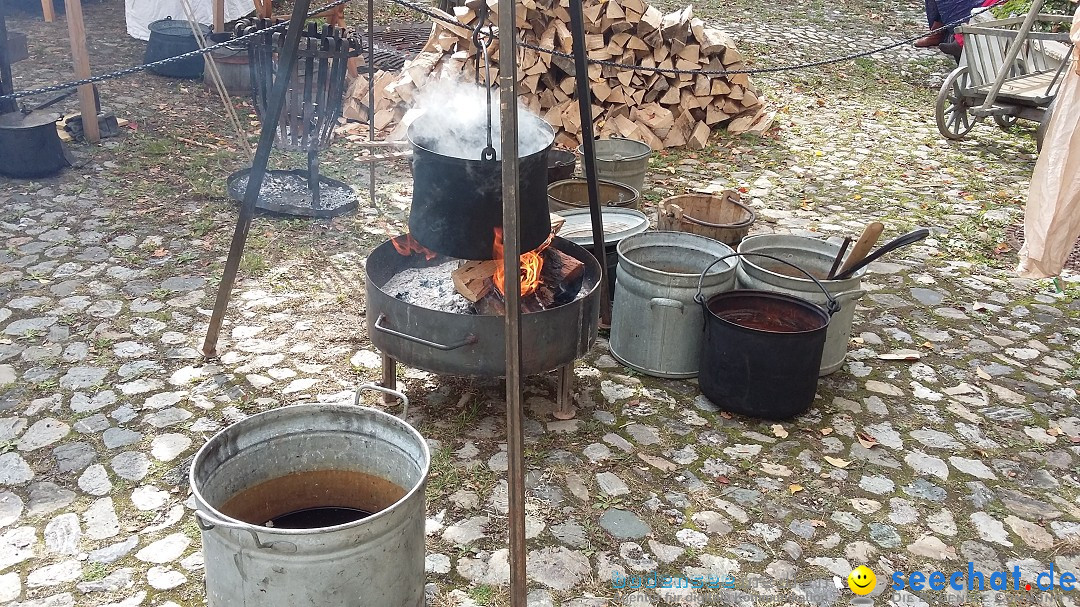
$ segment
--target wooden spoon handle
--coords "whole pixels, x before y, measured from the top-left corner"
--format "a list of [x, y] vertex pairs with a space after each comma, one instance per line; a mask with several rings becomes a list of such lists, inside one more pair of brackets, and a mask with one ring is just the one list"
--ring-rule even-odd
[[847, 270], [863, 259], [870, 251], [874, 246], [882, 234], [884, 227], [883, 223], [879, 222], [873, 222], [868, 224], [843, 265], [837, 275], [841, 275]]

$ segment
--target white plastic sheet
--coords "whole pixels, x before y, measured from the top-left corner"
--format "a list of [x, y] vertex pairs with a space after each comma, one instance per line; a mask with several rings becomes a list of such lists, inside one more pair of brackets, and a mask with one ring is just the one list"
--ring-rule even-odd
[[[181, 0], [126, 0], [126, 22], [129, 35], [137, 39], [148, 40], [150, 35], [148, 25], [154, 21], [170, 17], [181, 20], [186, 20], [186, 14]], [[251, 13], [254, 9], [253, 0], [225, 0], [225, 21], [231, 21]], [[213, 0], [188, 0], [198, 21], [208, 25], [213, 23]]]
[[1074, 44], [1074, 57], [1055, 99], [1053, 114], [1047, 128], [1042, 149], [1032, 176], [1025, 213], [1024, 244], [1019, 254], [1019, 264], [1016, 270], [1021, 277], [1046, 278], [1059, 275], [1080, 234], [1080, 9], [1074, 15], [1070, 37]]

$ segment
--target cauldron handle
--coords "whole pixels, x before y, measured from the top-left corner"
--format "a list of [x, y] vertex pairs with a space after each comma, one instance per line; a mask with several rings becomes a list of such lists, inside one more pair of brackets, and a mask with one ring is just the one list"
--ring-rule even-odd
[[735, 253], [723, 256], [715, 260], [706, 267], [699, 277], [697, 292], [693, 299], [702, 306], [703, 314], [707, 312], [705, 302], [702, 292], [702, 288], [704, 277], [715, 264], [731, 257], [737, 257], [752, 256], [763, 257], [789, 266], [797, 270], [812, 280], [822, 291], [826, 297], [828, 302], [826, 306], [826, 310], [830, 317], [841, 309], [841, 306], [822, 284], [819, 280], [802, 268], [785, 260], [770, 255], [758, 253]]
[[366, 383], [359, 386], [355, 394], [354, 403], [355, 406], [360, 406], [360, 394], [365, 390], [373, 390], [396, 397], [402, 402], [403, 407], [400, 419], [406, 420], [409, 412], [409, 399], [404, 393], [373, 383]]
[[477, 56], [475, 80], [479, 86], [479, 62], [482, 55], [485, 68], [485, 89], [487, 112], [487, 146], [482, 150], [481, 159], [485, 161], [493, 161], [497, 158], [492, 139], [492, 113], [490, 63], [487, 45], [481, 45], [479, 40], [480, 32], [488, 16], [489, 8], [486, 2], [482, 2], [477, 17], [477, 25], [472, 33], [473, 48], [481, 51]]

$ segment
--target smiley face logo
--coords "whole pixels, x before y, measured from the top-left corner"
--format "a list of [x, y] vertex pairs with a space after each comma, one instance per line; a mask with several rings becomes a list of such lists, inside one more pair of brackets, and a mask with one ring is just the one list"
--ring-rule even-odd
[[868, 594], [873, 591], [876, 585], [876, 577], [872, 570], [865, 566], [859, 566], [850, 573], [847, 579], [849, 588], [857, 595], [863, 596]]

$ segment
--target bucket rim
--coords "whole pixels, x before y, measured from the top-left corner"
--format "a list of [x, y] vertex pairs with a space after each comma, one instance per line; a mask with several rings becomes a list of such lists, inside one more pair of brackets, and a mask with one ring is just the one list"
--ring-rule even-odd
[[[192, 459], [188, 474], [188, 481], [198, 509], [207, 508], [214, 517], [237, 527], [252, 528], [260, 533], [289, 536], [306, 536], [339, 531], [361, 526], [370, 522], [377, 521], [396, 507], [412, 498], [416, 492], [424, 487], [430, 471], [431, 459], [430, 449], [426, 440], [411, 424], [395, 416], [375, 408], [348, 404], [327, 404], [301, 403], [277, 408], [261, 412], [229, 425], [216, 433], [198, 449]], [[401, 498], [381, 510], [366, 517], [351, 522], [333, 526], [303, 529], [289, 529], [270, 527], [236, 519], [225, 514], [212, 505], [203, 495], [195, 477], [199, 462], [203, 460], [212, 445], [236, 427], [256, 419], [314, 409], [371, 414], [386, 421], [391, 421], [404, 427], [421, 446], [424, 458], [420, 472], [421, 481], [405, 492]]]
[[[682, 278], [687, 277], [696, 278], [702, 276], [701, 272], [682, 273], [661, 271], [631, 260], [626, 255], [626, 249], [639, 241], [654, 238], [658, 235], [678, 235], [678, 237], [697, 241], [710, 246], [718, 245], [729, 250], [732, 253], [723, 253], [717, 254], [717, 262], [720, 257], [735, 253], [734, 249], [725, 243], [700, 235], [686, 232], [665, 230], [656, 230], [643, 232], [629, 236], [621, 240], [616, 247], [620, 263], [625, 262], [631, 267], [669, 276]], [[713, 277], [734, 271], [738, 265], [738, 258], [732, 257], [723, 260], [725, 268], [713, 271], [711, 265], [709, 271], [704, 275]], [[711, 255], [711, 252], [703, 251]]]
[[[642, 212], [631, 208], [610, 206], [612, 207], [601, 207], [601, 216], [604, 232], [604, 246], [607, 247], [620, 242], [632, 236], [645, 232], [651, 227], [648, 217]], [[588, 207], [557, 213], [567, 220], [567, 224], [572, 224], [571, 229], [577, 226], [579, 218], [583, 226], [586, 224], [591, 227], [591, 211]], [[620, 217], [632, 218], [637, 222], [629, 228], [619, 231], [608, 231], [608, 224], [603, 220]], [[593, 239], [591, 232], [584, 236], [576, 236], [568, 231], [565, 238], [584, 247], [592, 247]], [[567, 229], [565, 224], [563, 230]]]
[[[582, 183], [587, 184], [588, 180], [584, 177], [571, 177], [566, 179], [556, 181], [548, 184], [547, 190], [548, 196], [553, 198], [559, 202], [565, 204], [572, 204], [571, 202], [552, 196], [552, 189], [556, 186], [562, 186], [573, 183]], [[640, 197], [640, 191], [632, 185], [607, 179], [598, 179], [596, 180], [598, 185], [603, 185], [613, 187], [616, 189], [624, 189], [633, 194], [632, 200]], [[589, 208], [587, 203], [585, 206], [578, 208]], [[602, 205], [600, 206], [618, 206], [616, 205]]]
[[[819, 332], [827, 332], [831, 322], [831, 317], [826, 310], [816, 303], [785, 293], [753, 289], [737, 289], [729, 291], [716, 293], [703, 301], [699, 302], [708, 318], [721, 322], [728, 326], [754, 334], [785, 335], [807, 335]], [[818, 314], [824, 321], [823, 325], [817, 328], [800, 331], [773, 331], [746, 327], [723, 318], [714, 313], [710, 308], [710, 304], [717, 299], [729, 299], [743, 296], [755, 296], [787, 302]]]
[[[841, 245], [830, 243], [827, 239], [815, 238], [793, 234], [756, 234], [745, 238], [739, 243], [737, 251], [741, 253], [755, 253], [771, 255], [776, 255], [775, 249], [790, 249], [794, 247], [785, 247], [779, 244], [752, 249], [743, 247], [748, 243], [753, 244], [754, 239], [760, 239], [764, 240], [768, 237], [778, 237], [805, 242], [811, 242], [823, 244], [835, 249], [838, 253]], [[759, 271], [769, 275], [810, 285], [814, 282], [805, 276], [794, 276], [772, 271], [750, 260], [743, 260], [746, 264], [753, 267], [755, 271]], [[847, 278], [841, 279], [831, 279], [823, 278], [817, 279], [823, 284], [840, 284], [848, 282], [858, 282], [867, 273], [869, 266], [860, 269]], [[806, 252], [818, 253], [822, 255], [828, 255], [827, 253], [805, 249], [799, 249]]]
[[749, 217], [741, 221], [727, 224], [717, 224], [698, 219], [690, 215], [684, 210], [682, 218], [687, 222], [705, 227], [716, 229], [738, 229], [750, 227], [756, 222], [757, 215], [753, 208], [739, 200], [731, 198], [725, 195], [694, 193], [686, 193], [665, 198], [658, 203], [658, 211], [668, 213], [668, 204], [677, 202], [682, 199], [693, 198], [709, 198], [731, 203], [747, 212]]

